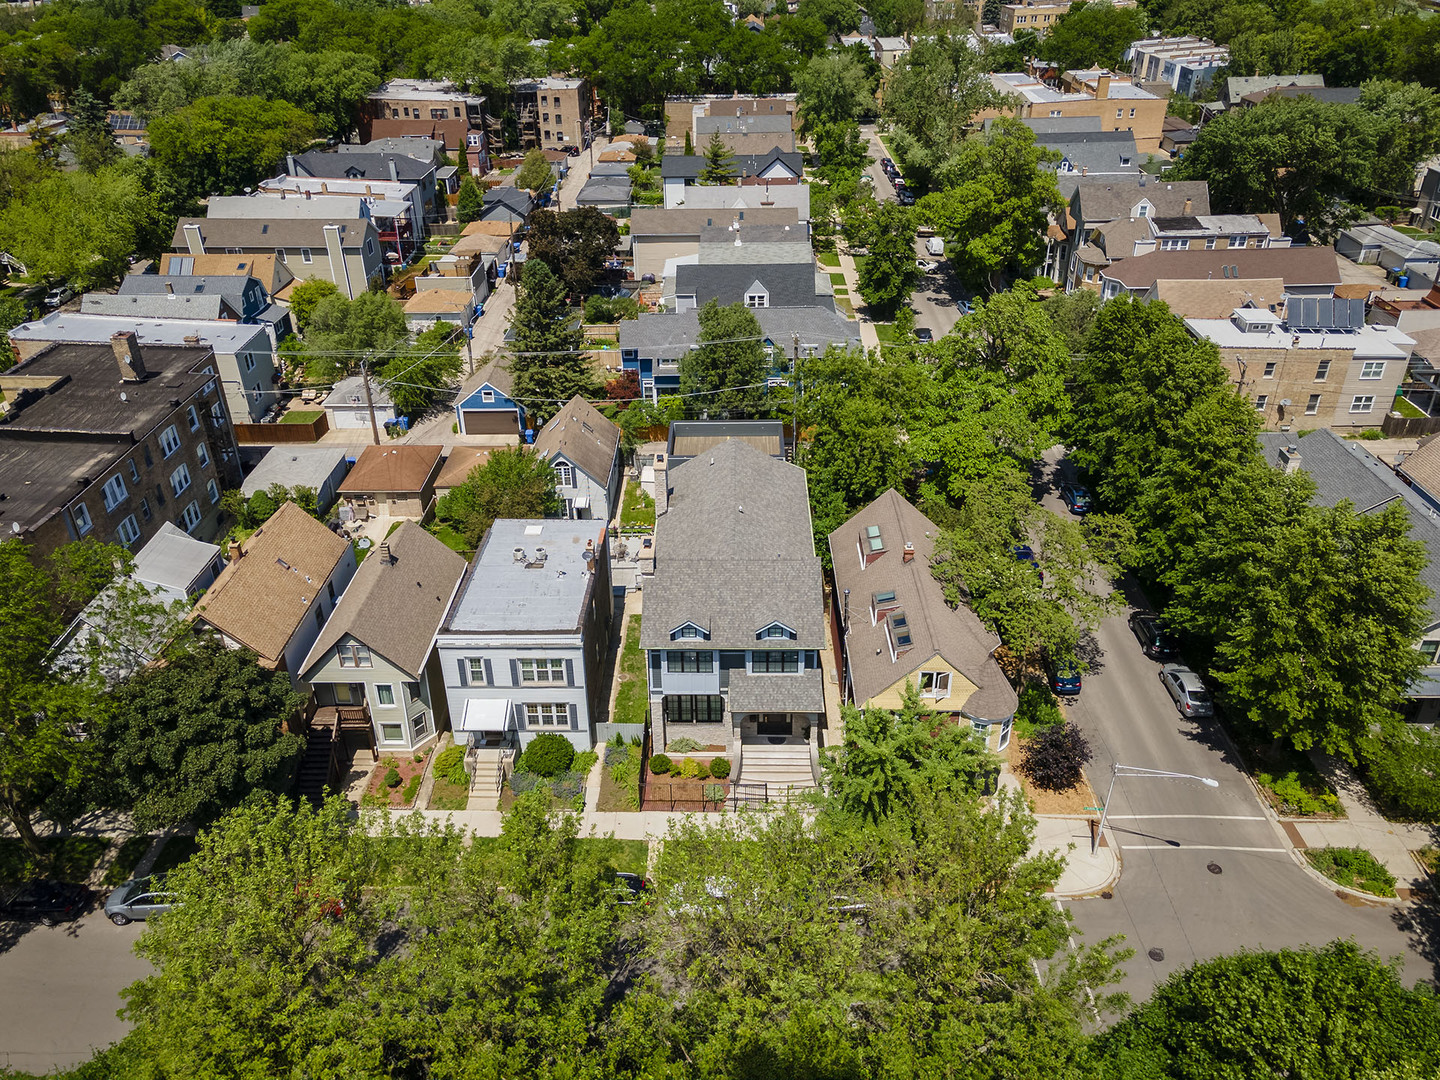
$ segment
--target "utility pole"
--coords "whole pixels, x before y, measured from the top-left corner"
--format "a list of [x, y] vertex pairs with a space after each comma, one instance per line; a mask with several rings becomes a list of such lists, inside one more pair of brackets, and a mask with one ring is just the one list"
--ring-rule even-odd
[[362, 379], [366, 404], [369, 414], [373, 440], [375, 445], [379, 445], [380, 441], [374, 403], [370, 381], [368, 359], [362, 362]]

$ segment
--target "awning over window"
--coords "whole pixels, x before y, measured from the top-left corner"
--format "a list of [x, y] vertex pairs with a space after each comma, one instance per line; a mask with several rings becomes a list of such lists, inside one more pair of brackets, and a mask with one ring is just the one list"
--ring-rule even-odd
[[513, 728], [511, 702], [507, 699], [469, 699], [466, 704], [457, 729], [464, 732], [501, 732]]

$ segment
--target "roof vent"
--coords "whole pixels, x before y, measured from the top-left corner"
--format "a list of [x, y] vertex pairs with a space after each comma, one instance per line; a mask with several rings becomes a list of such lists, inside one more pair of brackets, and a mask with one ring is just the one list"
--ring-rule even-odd
[[514, 562], [521, 563], [527, 561], [525, 550], [521, 547], [518, 546], [513, 548], [512, 552]]
[[534, 553], [534, 561], [538, 564], [542, 564], [546, 561], [548, 554], [546, 550], [543, 546], [536, 546]]

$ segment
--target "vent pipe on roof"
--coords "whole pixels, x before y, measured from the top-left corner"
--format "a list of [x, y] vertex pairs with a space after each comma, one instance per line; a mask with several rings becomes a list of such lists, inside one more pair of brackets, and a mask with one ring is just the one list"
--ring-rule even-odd
[[518, 563], [522, 563], [527, 561], [525, 550], [521, 547], [517, 546], [512, 549], [513, 561]]

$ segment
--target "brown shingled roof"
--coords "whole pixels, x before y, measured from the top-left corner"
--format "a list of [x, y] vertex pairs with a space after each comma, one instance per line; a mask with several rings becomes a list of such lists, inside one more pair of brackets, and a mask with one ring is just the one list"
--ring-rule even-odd
[[577, 395], [564, 405], [539, 432], [534, 443], [535, 451], [548, 461], [559, 453], [588, 476], [602, 484], [608, 483], [621, 435], [619, 427], [607, 419], [592, 405]]
[[340, 493], [399, 492], [419, 492], [437, 471], [443, 451], [443, 446], [403, 445], [366, 447], [340, 487]]
[[229, 563], [198, 603], [195, 617], [255, 652], [269, 667], [277, 666], [290, 639], [304, 619], [311, 618], [315, 600], [333, 571], [350, 550], [350, 544], [288, 500], [242, 546], [242, 557]]
[[1323, 247], [1295, 247], [1289, 248], [1192, 250], [1184, 251], [1157, 251], [1123, 260], [1106, 271], [1106, 277], [1119, 281], [1130, 289], [1144, 289], [1160, 279], [1202, 280], [1225, 280], [1224, 267], [1238, 267], [1229, 279], [1281, 278], [1287, 287], [1315, 285], [1338, 285], [1341, 281], [1335, 250]]

